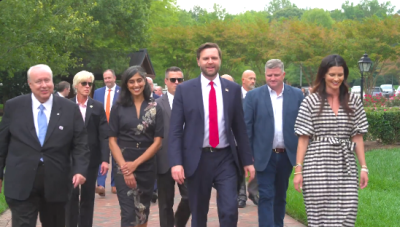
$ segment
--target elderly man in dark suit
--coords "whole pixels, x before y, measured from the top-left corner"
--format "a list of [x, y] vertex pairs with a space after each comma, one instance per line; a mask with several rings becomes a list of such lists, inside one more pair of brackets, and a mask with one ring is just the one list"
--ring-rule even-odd
[[[74, 188], [84, 183], [89, 163], [90, 154], [87, 144], [87, 134], [78, 106], [67, 99], [52, 95], [54, 87], [51, 68], [46, 65], [34, 65], [28, 71], [28, 83], [31, 89], [32, 93], [8, 100], [5, 105], [4, 115], [0, 127], [0, 185], [3, 178], [3, 169], [7, 169], [4, 176], [6, 200], [12, 213], [12, 227], [35, 227], [39, 211], [42, 227], [65, 227], [65, 207], [68, 197], [68, 190], [72, 183]], [[73, 164], [71, 169], [71, 159]]]
[[72, 193], [69, 201], [67, 205], [66, 218], [66, 227], [88, 226], [92, 226], [93, 222], [93, 218], [95, 194], [96, 182], [99, 164], [103, 167], [101, 170], [101, 174], [105, 174], [108, 170], [108, 166], [110, 151], [108, 144], [108, 124], [103, 104], [89, 97], [94, 81], [94, 75], [87, 71], [81, 71], [74, 76], [73, 83], [73, 87], [77, 97], [69, 99], [78, 105], [88, 133], [88, 143], [90, 150], [90, 161], [88, 170], [86, 183], [79, 187], [72, 189]]
[[[175, 95], [171, 115], [168, 152], [172, 176], [179, 184], [183, 184], [186, 177], [188, 187], [190, 208], [192, 213], [192, 227], [205, 227], [207, 223], [207, 217], [212, 186], [214, 186], [218, 193], [217, 201], [219, 218], [221, 227], [237, 227], [238, 217], [237, 190], [237, 179], [244, 171], [251, 174], [250, 181], [254, 176], [254, 170], [251, 152], [243, 117], [240, 86], [233, 82], [220, 78], [218, 74], [221, 63], [221, 51], [216, 43], [204, 43], [197, 51], [197, 62], [201, 70], [201, 75], [197, 78], [188, 81], [178, 85]], [[236, 149], [235, 138], [237, 143]]]
[[288, 186], [288, 182], [292, 169], [295, 164], [298, 139], [294, 132], [294, 126], [300, 105], [303, 99], [303, 95], [301, 90], [284, 84], [284, 79], [285, 75], [283, 63], [278, 59], [272, 59], [267, 62], [265, 66], [265, 75], [267, 84], [250, 91], [247, 93], [244, 104], [244, 115], [248, 134], [253, 151], [257, 176], [259, 194], [258, 213], [260, 227], [282, 227], [285, 214], [286, 197], [286, 193]]
[[[161, 149], [157, 153], [157, 170], [158, 174], [157, 178], [158, 184], [158, 201], [159, 207], [160, 227], [185, 227], [190, 215], [190, 210], [188, 198], [188, 193], [186, 184], [178, 184], [179, 190], [182, 197], [174, 217], [173, 209], [175, 192], [175, 182], [171, 175], [171, 169], [169, 164], [168, 151], [168, 134], [167, 132], [164, 136]], [[172, 106], [177, 85], [183, 82], [183, 74], [181, 69], [177, 67], [169, 67], [165, 73], [165, 83], [168, 89], [166, 93], [158, 99], [156, 100], [157, 104], [161, 106], [164, 119], [164, 130], [168, 132], [169, 130]]]

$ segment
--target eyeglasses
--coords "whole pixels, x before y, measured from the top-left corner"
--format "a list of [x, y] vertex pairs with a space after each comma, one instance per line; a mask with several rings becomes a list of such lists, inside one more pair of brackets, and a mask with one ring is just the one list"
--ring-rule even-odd
[[91, 82], [81, 82], [82, 87], [83, 86], [85, 86], [89, 85], [89, 87], [92, 87], [93, 83]]
[[175, 83], [177, 80], [179, 84], [180, 83], [181, 83], [185, 80], [182, 78], [169, 78], [169, 81], [173, 83]]

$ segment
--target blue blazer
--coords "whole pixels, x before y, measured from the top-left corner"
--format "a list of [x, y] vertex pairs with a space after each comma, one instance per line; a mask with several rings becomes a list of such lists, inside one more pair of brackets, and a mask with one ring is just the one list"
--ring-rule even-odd
[[[255, 169], [258, 171], [262, 171], [266, 168], [272, 153], [272, 149], [274, 136], [274, 116], [268, 85], [265, 85], [248, 92], [244, 102], [244, 115], [247, 131], [254, 157], [255, 163]], [[303, 99], [303, 95], [300, 89], [284, 84], [283, 101], [283, 133], [286, 152], [293, 166], [295, 166], [298, 141], [298, 137], [295, 135], [294, 128], [295, 123], [298, 113], [298, 111]]]
[[[93, 99], [100, 102], [104, 104], [106, 100], [105, 99], [106, 86], [99, 88], [95, 90], [94, 94]], [[120, 91], [120, 87], [117, 85], [116, 84], [116, 89], [114, 95], [113, 101], [113, 105], [115, 104], [118, 99]]]
[[[196, 170], [201, 157], [204, 137], [204, 109], [202, 96], [201, 77], [199, 77], [185, 82], [177, 86], [176, 92], [174, 98], [170, 122], [168, 156], [171, 167], [178, 165], [183, 165], [185, 173], [185, 177], [190, 177]], [[243, 166], [251, 165], [253, 164], [251, 152], [243, 116], [243, 109], [241, 99], [241, 87], [236, 83], [226, 80], [221, 80], [221, 84], [224, 109], [225, 126], [225, 130], [230, 147], [236, 164], [240, 173], [243, 174]], [[235, 138], [237, 142], [237, 147], [236, 149]]]

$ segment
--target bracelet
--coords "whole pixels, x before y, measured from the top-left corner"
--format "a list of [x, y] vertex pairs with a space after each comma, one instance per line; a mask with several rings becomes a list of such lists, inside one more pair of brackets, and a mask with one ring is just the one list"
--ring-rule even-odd
[[367, 170], [367, 166], [365, 165], [360, 166], [363, 168], [366, 168]]
[[294, 175], [301, 174], [303, 173], [301, 172], [295, 172]]
[[368, 175], [369, 173], [369, 172], [367, 168], [361, 168], [361, 171], [363, 171], [367, 173]]
[[302, 164], [298, 163], [297, 162], [296, 166], [295, 166], [292, 168], [303, 167]]

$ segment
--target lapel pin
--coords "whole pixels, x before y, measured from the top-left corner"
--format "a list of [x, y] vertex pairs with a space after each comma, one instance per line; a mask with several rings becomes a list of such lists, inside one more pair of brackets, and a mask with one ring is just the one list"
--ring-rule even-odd
[[58, 112], [57, 115], [60, 115]]
[[93, 105], [90, 105], [90, 108], [93, 108]]
[[224, 91], [229, 92], [229, 89], [227, 88], [224, 89], [226, 90]]
[[63, 130], [63, 126], [59, 126], [59, 129], [62, 130]]

